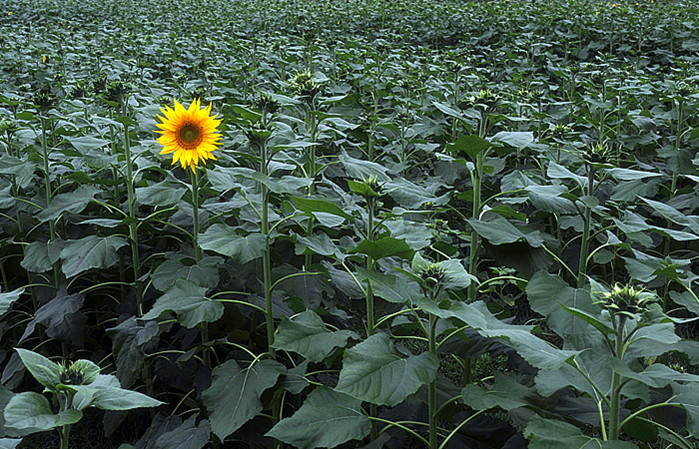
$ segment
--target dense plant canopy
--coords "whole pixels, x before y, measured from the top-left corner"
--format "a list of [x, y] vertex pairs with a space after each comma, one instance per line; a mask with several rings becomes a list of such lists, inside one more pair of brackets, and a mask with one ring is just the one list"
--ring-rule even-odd
[[699, 269], [699, 10], [694, 4], [665, 0], [538, 2], [523, 1], [345, 0], [184, 0], [180, 2], [133, 0], [4, 0], [0, 6], [0, 448], [71, 447], [138, 449], [264, 448], [526, 448], [696, 448], [699, 434]]

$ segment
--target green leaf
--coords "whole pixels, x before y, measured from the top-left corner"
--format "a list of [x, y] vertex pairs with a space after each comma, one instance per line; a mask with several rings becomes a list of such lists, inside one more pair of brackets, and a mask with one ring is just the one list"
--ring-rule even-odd
[[468, 155], [471, 159], [475, 161], [477, 155], [483, 152], [492, 146], [492, 143], [476, 135], [467, 135], [459, 134], [456, 140], [453, 144], [446, 144], [446, 150], [453, 152]]
[[499, 407], [507, 411], [528, 405], [527, 396], [534, 394], [531, 388], [525, 386], [519, 383], [514, 377], [505, 375], [497, 371], [494, 374], [495, 378], [492, 387], [484, 389], [474, 384], [468, 384], [462, 391], [462, 399], [466, 405], [475, 410], [484, 410]]
[[567, 307], [561, 303], [560, 307], [567, 312], [581, 319], [594, 327], [606, 336], [608, 336], [616, 333], [615, 329], [610, 326], [599, 319], [583, 311], [576, 309]]
[[75, 149], [82, 153], [88, 153], [92, 150], [103, 147], [109, 145], [110, 141], [96, 138], [92, 136], [82, 136], [78, 137], [66, 136], [66, 140], [68, 140]]
[[586, 436], [578, 428], [571, 424], [561, 421], [545, 419], [535, 414], [525, 429], [524, 434], [526, 438], [530, 440], [529, 449], [639, 449], [632, 443], [624, 441], [604, 441]]
[[208, 443], [211, 431], [209, 420], [202, 420], [197, 427], [195, 424], [196, 415], [193, 415], [176, 428], [170, 431], [163, 433], [156, 441], [154, 449], [202, 449]]
[[674, 382], [699, 382], [699, 376], [687, 373], [682, 373], [674, 370], [660, 363], [654, 363], [640, 372], [635, 372], [623, 361], [613, 357], [610, 361], [611, 368], [617, 373], [625, 377], [637, 380], [653, 388], [662, 388]]
[[157, 322], [153, 321], [142, 322], [144, 320], [137, 320], [136, 317], [131, 317], [113, 328], [107, 329], [107, 333], [111, 339], [112, 343], [112, 351], [116, 360], [116, 373], [123, 387], [130, 387], [140, 375], [145, 364], [143, 348], [157, 344], [157, 336], [159, 332], [159, 326]]
[[212, 251], [230, 257], [237, 263], [245, 264], [262, 256], [265, 242], [264, 236], [258, 233], [250, 234], [246, 236], [242, 236], [236, 233], [234, 228], [224, 224], [216, 223], [207, 229], [204, 233], [199, 235], [199, 245], [203, 250]]
[[646, 178], [664, 176], [660, 173], [648, 172], [636, 170], [621, 168], [612, 168], [610, 169], [606, 169], [605, 171], [613, 176], [615, 179], [625, 181], [631, 181], [639, 179], [644, 179]]
[[360, 281], [370, 281], [373, 292], [376, 296], [380, 297], [389, 302], [401, 304], [417, 301], [423, 296], [419, 291], [419, 287], [415, 282], [410, 282], [397, 276], [378, 272], [361, 267], [357, 267], [357, 276]]
[[22, 439], [6, 438], [0, 438], [0, 449], [16, 449], [18, 445], [22, 442]]
[[21, 360], [26, 368], [38, 382], [51, 391], [56, 391], [56, 386], [60, 383], [60, 366], [42, 355], [22, 348], [15, 348]]
[[533, 231], [525, 234], [514, 226], [505, 218], [499, 216], [493, 220], [485, 221], [474, 219], [467, 219], [469, 224], [479, 235], [487, 240], [494, 245], [499, 245], [516, 242], [522, 240], [526, 241], [529, 245], [536, 248], [544, 244], [544, 240], [539, 231]]
[[129, 243], [125, 239], [117, 236], [110, 236], [102, 237], [92, 235], [76, 240], [67, 240], [60, 256], [63, 261], [62, 270], [66, 277], [70, 278], [90, 269], [95, 268], [110, 268], [118, 262], [119, 258], [116, 251]]
[[157, 206], [161, 207], [174, 205], [183, 197], [187, 190], [178, 184], [173, 183], [169, 180], [164, 180], [164, 181], [145, 187], [140, 187], [135, 189], [136, 198], [139, 203], [150, 206]]
[[522, 132], [512, 132], [502, 131], [497, 133], [491, 138], [491, 142], [497, 142], [502, 143], [514, 148], [522, 149], [528, 146], [534, 142], [534, 137], [533, 132], [528, 131]]
[[345, 351], [336, 391], [348, 394], [356, 398], [379, 405], [395, 406], [417, 391], [421, 386], [430, 382], [434, 379], [439, 365], [439, 360], [435, 354], [428, 352], [403, 358], [398, 356], [387, 334], [374, 334], [363, 342]]
[[6, 313], [12, 305], [24, 292], [25, 288], [19, 288], [9, 292], [0, 292], [0, 316]]
[[143, 319], [155, 319], [165, 312], [170, 311], [174, 312], [177, 316], [178, 322], [188, 328], [192, 328], [203, 322], [212, 322], [221, 318], [224, 311], [224, 306], [220, 302], [209, 299], [206, 295], [208, 288], [199, 286], [188, 280], [180, 279], [162, 295], [158, 298], [150, 311], [143, 316]]
[[273, 346], [278, 349], [295, 352], [307, 358], [312, 362], [320, 362], [337, 347], [345, 346], [349, 338], [358, 339], [358, 335], [353, 331], [347, 330], [329, 331], [320, 316], [313, 311], [309, 310], [296, 315], [292, 320], [284, 316], [276, 331]]
[[687, 414], [686, 422], [687, 428], [694, 436], [699, 435], [699, 388], [694, 384], [683, 385], [673, 384], [673, 390], [677, 396], [671, 401], [673, 402], [681, 404], [684, 408]]
[[164, 403], [143, 394], [133, 391], [111, 386], [100, 386], [95, 393], [92, 401], [92, 405], [103, 410], [127, 410], [146, 407], [156, 407]]
[[49, 402], [45, 397], [38, 393], [32, 392], [25, 392], [14, 395], [5, 408], [4, 413], [6, 427], [20, 430], [25, 429], [49, 430], [57, 427], [78, 422], [82, 416], [82, 412], [78, 410], [72, 409], [67, 410], [58, 414], [53, 414]]
[[271, 192], [276, 193], [299, 194], [310, 185], [312, 184], [313, 180], [309, 178], [301, 178], [289, 175], [285, 175], [280, 178], [277, 178], [266, 176], [258, 172], [253, 172], [251, 178], [265, 185]]
[[372, 241], [370, 240], [364, 240], [358, 244], [355, 248], [349, 251], [352, 253], [359, 253], [367, 255], [373, 259], [377, 260], [388, 257], [400, 257], [404, 259], [412, 259], [414, 252], [404, 240], [391, 237], [385, 237], [380, 239]]
[[347, 213], [336, 204], [329, 201], [324, 200], [296, 197], [292, 197], [295, 204], [298, 209], [308, 214], [311, 213], [320, 213], [334, 215], [352, 221], [353, 217]]
[[301, 449], [311, 449], [319, 447], [332, 448], [350, 440], [357, 440], [365, 438], [369, 433], [371, 428], [370, 421], [361, 409], [361, 400], [357, 399], [324, 386], [320, 386], [310, 393], [302, 406], [293, 416], [284, 419], [275, 425], [266, 435]]
[[555, 332], [562, 336], [573, 335], [583, 332], [588, 332], [589, 328], [573, 315], [565, 311], [561, 306], [579, 310], [594, 316], [598, 314], [601, 309], [593, 304], [589, 291], [582, 289], [576, 289], [570, 286], [560, 276], [541, 270], [536, 273], [527, 284], [526, 290], [527, 297], [532, 310], [546, 317], [548, 323]]
[[51, 337], [63, 342], [80, 345], [84, 343], [84, 327], [87, 320], [80, 310], [84, 302], [84, 296], [78, 293], [69, 295], [63, 286], [51, 300], [42, 305], [36, 312], [33, 320], [28, 323], [22, 336], [19, 341], [22, 342], [35, 331], [36, 324], [41, 324], [47, 327], [46, 334]]
[[96, 187], [87, 185], [81, 185], [75, 191], [67, 193], [60, 194], [53, 197], [49, 206], [35, 216], [42, 223], [50, 220], [54, 220], [64, 213], [67, 212], [76, 214], [81, 213], [100, 191], [102, 190]]
[[434, 101], [432, 101], [432, 104], [438, 109], [442, 112], [447, 115], [455, 118], [462, 119], [464, 118], [462, 114], [451, 106], [446, 104]]
[[198, 263], [184, 263], [187, 262], [195, 262], [191, 258], [184, 256], [179, 256], [171, 253], [165, 255], [166, 259], [162, 264], [157, 267], [151, 275], [151, 279], [155, 288], [161, 291], [164, 291], [171, 287], [178, 279], [188, 280], [200, 286], [212, 289], [216, 287], [220, 281], [219, 274], [219, 267], [223, 262], [222, 257], [212, 256], [204, 256]]
[[575, 174], [570, 171], [566, 168], [550, 160], [546, 173], [549, 178], [556, 179], [567, 179], [576, 181], [581, 188], [586, 185], [588, 181], [587, 177]]
[[264, 409], [260, 397], [264, 391], [275, 384], [279, 376], [285, 372], [286, 368], [279, 362], [264, 359], [246, 368], [242, 368], [233, 360], [229, 360], [213, 370], [211, 386], [203, 392], [202, 399], [208, 411], [213, 432], [222, 440], [234, 432]]
[[343, 164], [346, 173], [349, 178], [353, 178], [359, 180], [367, 179], [372, 176], [376, 176], [379, 182], [385, 182], [390, 181], [390, 177], [386, 174], [389, 169], [378, 163], [365, 160], [352, 158], [343, 149], [341, 153], [338, 157], [338, 160]]
[[20, 265], [25, 269], [34, 273], [42, 273], [51, 269], [53, 264], [60, 259], [60, 254], [64, 247], [65, 241], [61, 239], [55, 239], [47, 242], [36, 241], [24, 247], [24, 257]]

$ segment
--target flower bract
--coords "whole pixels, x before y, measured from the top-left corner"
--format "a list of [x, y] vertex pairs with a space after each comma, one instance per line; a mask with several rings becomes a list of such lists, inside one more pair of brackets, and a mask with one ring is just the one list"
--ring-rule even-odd
[[157, 116], [163, 122], [156, 125], [161, 129], [155, 131], [163, 135], [157, 141], [164, 146], [160, 154], [174, 153], [172, 165], [179, 161], [185, 170], [188, 165], [194, 172], [200, 162], [204, 162], [208, 159], [217, 159], [211, 154], [220, 144], [221, 135], [217, 132], [217, 126], [222, 122], [214, 116], [210, 116], [211, 104], [202, 110], [199, 99], [194, 99], [187, 109], [176, 100], [174, 100], [174, 109], [167, 106], [161, 109], [165, 117]]

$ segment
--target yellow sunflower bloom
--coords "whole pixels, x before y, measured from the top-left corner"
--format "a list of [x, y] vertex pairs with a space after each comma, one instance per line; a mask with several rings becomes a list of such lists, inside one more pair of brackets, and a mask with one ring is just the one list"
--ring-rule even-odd
[[174, 99], [175, 109], [171, 109], [168, 105], [161, 109], [165, 117], [157, 116], [163, 122], [156, 125], [160, 130], [154, 131], [163, 135], [156, 140], [164, 147], [160, 154], [174, 153], [172, 165], [179, 161], [184, 170], [189, 165], [194, 173], [197, 165], [207, 159], [217, 159], [211, 154], [220, 144], [221, 135], [217, 132], [217, 126], [223, 121], [213, 116], [209, 116], [211, 109], [211, 104], [205, 108], [201, 108], [199, 98], [193, 100], [188, 109], [181, 105], [178, 101]]

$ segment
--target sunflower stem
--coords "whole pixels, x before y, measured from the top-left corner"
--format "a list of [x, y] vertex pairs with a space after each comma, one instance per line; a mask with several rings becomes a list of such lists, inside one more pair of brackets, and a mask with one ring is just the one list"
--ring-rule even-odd
[[[41, 120], [41, 143], [43, 155], [45, 182], [46, 208], [50, 207], [52, 196], [52, 192], [50, 182], [49, 153], [47, 139], [46, 119], [42, 115]], [[53, 264], [54, 286], [58, 289], [59, 284], [58, 267], [57, 262]], [[51, 241], [54, 241], [56, 237], [55, 221], [50, 219], [49, 224], [50, 235]]]
[[[124, 121], [124, 144], [126, 163], [126, 180], [128, 201], [129, 225], [129, 236], [132, 252], [134, 281], [135, 287], [138, 317], [143, 316], [143, 296], [142, 285], [140, 279], [140, 270], [141, 272], [140, 262], [135, 202], [135, 198], [133, 185], [132, 158], [130, 144], [130, 134], [128, 122]], [[122, 114], [126, 119], [127, 113], [127, 103], [125, 99], [122, 105]]]
[[[261, 232], [265, 238], [265, 242], [263, 254], [263, 275], [265, 302], [266, 326], [268, 346], [268, 351], [273, 360], [276, 358], [276, 353], [273, 347], [274, 337], [274, 319], [272, 295], [271, 254], [270, 244], [271, 246], [268, 208], [269, 210], [269, 189], [264, 183], [261, 186], [262, 195], [261, 226]], [[265, 138], [260, 143], [262, 171], [263, 175], [268, 176], [268, 168], [269, 158], [267, 146], [267, 139]]]

